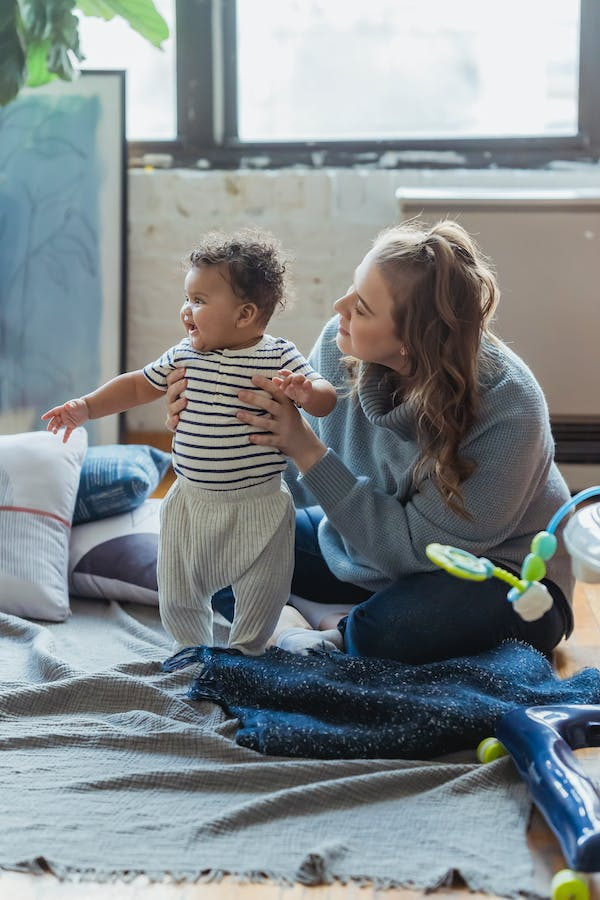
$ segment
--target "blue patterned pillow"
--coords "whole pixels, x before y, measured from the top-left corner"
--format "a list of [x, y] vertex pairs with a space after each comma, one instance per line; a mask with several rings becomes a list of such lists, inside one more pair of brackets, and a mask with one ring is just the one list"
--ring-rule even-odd
[[170, 455], [154, 447], [143, 445], [126, 444], [89, 447], [83, 462], [72, 524], [76, 525], [131, 511], [141, 505], [156, 488], [168, 470], [171, 460]]

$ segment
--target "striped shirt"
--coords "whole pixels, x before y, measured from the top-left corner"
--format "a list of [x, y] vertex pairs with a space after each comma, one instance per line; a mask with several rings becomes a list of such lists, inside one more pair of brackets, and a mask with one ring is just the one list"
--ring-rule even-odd
[[265, 413], [253, 407], [241, 405], [237, 395], [240, 389], [258, 390], [251, 382], [252, 375], [259, 374], [271, 378], [282, 369], [304, 374], [312, 381], [320, 377], [291, 341], [265, 334], [257, 344], [248, 348], [199, 352], [193, 349], [187, 337], [164, 353], [158, 360], [144, 367], [144, 375], [158, 389], [167, 390], [166, 376], [176, 368], [185, 368], [188, 385], [184, 395], [188, 402], [180, 417], [173, 441], [173, 467], [177, 474], [208, 490], [228, 490], [249, 487], [266, 480], [285, 469], [288, 461], [278, 449], [249, 443], [249, 435], [262, 431], [236, 419], [236, 411], [246, 409], [259, 414]]

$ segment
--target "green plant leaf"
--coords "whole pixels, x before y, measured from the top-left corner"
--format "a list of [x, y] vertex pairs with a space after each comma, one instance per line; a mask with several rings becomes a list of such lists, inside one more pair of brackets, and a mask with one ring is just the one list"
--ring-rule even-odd
[[0, 31], [0, 105], [4, 106], [16, 96], [24, 83], [26, 72], [25, 55], [19, 34], [17, 30], [15, 18]]
[[44, 0], [18, 0], [18, 7], [24, 32], [28, 42], [31, 40], [38, 41], [44, 38], [47, 26], [46, 4]]
[[58, 75], [61, 79], [71, 81], [74, 77], [76, 71], [73, 65], [66, 46], [57, 45], [51, 46], [48, 55], [48, 67], [49, 71]]
[[108, 20], [112, 19], [116, 14], [109, 3], [104, 2], [104, 0], [77, 0], [76, 4], [78, 9], [86, 16], [94, 16]]
[[47, 63], [49, 47], [49, 40], [29, 43], [27, 50], [27, 77], [26, 84], [30, 87], [37, 87], [47, 83], [57, 77], [48, 70]]
[[68, 0], [0, 0], [0, 105], [4, 105], [15, 97], [25, 82], [32, 87], [42, 85], [56, 76], [71, 81], [75, 74], [74, 59], [83, 60], [79, 40], [79, 19], [73, 13], [75, 6], [85, 15], [95, 16], [108, 20], [116, 16], [122, 18], [145, 39], [158, 48], [169, 35], [168, 27], [152, 0]]
[[97, 16], [107, 20], [117, 16], [122, 17], [132, 28], [153, 45], [159, 48], [169, 35], [169, 29], [165, 21], [156, 8], [152, 0], [77, 0], [76, 6], [85, 14]]
[[[74, 0], [47, 0], [48, 22], [47, 35], [50, 39], [51, 46], [50, 57], [53, 50], [59, 55], [70, 50], [80, 61], [83, 57], [80, 50], [79, 37], [79, 19], [73, 14]], [[49, 70], [54, 71], [49, 60]]]

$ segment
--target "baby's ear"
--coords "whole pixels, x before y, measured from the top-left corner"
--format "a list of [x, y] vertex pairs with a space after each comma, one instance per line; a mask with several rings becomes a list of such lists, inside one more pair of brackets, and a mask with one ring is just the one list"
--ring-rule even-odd
[[259, 311], [257, 305], [254, 303], [247, 302], [240, 305], [238, 309], [238, 313], [237, 324], [242, 327], [246, 327], [249, 325], [255, 324], [259, 316]]

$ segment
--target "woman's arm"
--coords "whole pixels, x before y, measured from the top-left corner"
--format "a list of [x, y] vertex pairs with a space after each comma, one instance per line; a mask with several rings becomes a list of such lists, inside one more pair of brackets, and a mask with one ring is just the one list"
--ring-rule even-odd
[[[464, 483], [465, 503], [471, 518], [464, 518], [447, 506], [432, 477], [428, 477], [415, 488], [407, 484], [404, 496], [396, 497], [385, 492], [373, 477], [353, 474], [360, 471], [358, 457], [348, 460], [331, 450], [303, 476], [302, 481], [324, 510], [329, 523], [342, 540], [331, 535], [332, 542], [350, 558], [344, 571], [349, 580], [353, 580], [350, 559], [394, 579], [408, 573], [432, 570], [424, 550], [430, 542], [453, 545], [479, 556], [485, 556], [520, 564], [526, 552], [526, 537], [544, 528], [551, 513], [562, 501], [548, 481], [552, 455], [545, 442], [543, 422], [517, 418], [494, 423], [469, 446], [470, 455], [478, 460], [478, 468]], [[511, 448], [509, 465], [506, 449]]]
[[[409, 461], [399, 462], [396, 475], [393, 452], [384, 459], [373, 459], [373, 447], [353, 445], [341, 456], [325, 445], [293, 407], [287, 408], [268, 381], [264, 379], [254, 382], [270, 396], [247, 394], [244, 400], [265, 410], [270, 418], [243, 413], [245, 420], [258, 428], [268, 428], [270, 433], [253, 436], [252, 441], [278, 447], [295, 462], [302, 475], [301, 482], [324, 510], [330, 525], [339, 535], [330, 535], [340, 559], [340, 570], [348, 581], [363, 582], [369, 568], [375, 581], [380, 575], [393, 580], [408, 572], [428, 571], [434, 568], [425, 553], [426, 544], [433, 542], [455, 545], [478, 555], [493, 555], [494, 548], [507, 548], [516, 539], [521, 552], [520, 530], [538, 530], [544, 526], [547, 512], [535, 500], [551, 460], [542, 404], [534, 402], [490, 421], [464, 450], [478, 462], [478, 469], [465, 483], [465, 501], [472, 518], [466, 519], [449, 509], [431, 477], [426, 478], [415, 490], [410, 483]], [[373, 467], [382, 466], [399, 481], [400, 496], [386, 491]], [[511, 465], [507, 465], [508, 448], [513, 458]], [[408, 479], [401, 488], [402, 478]]]

